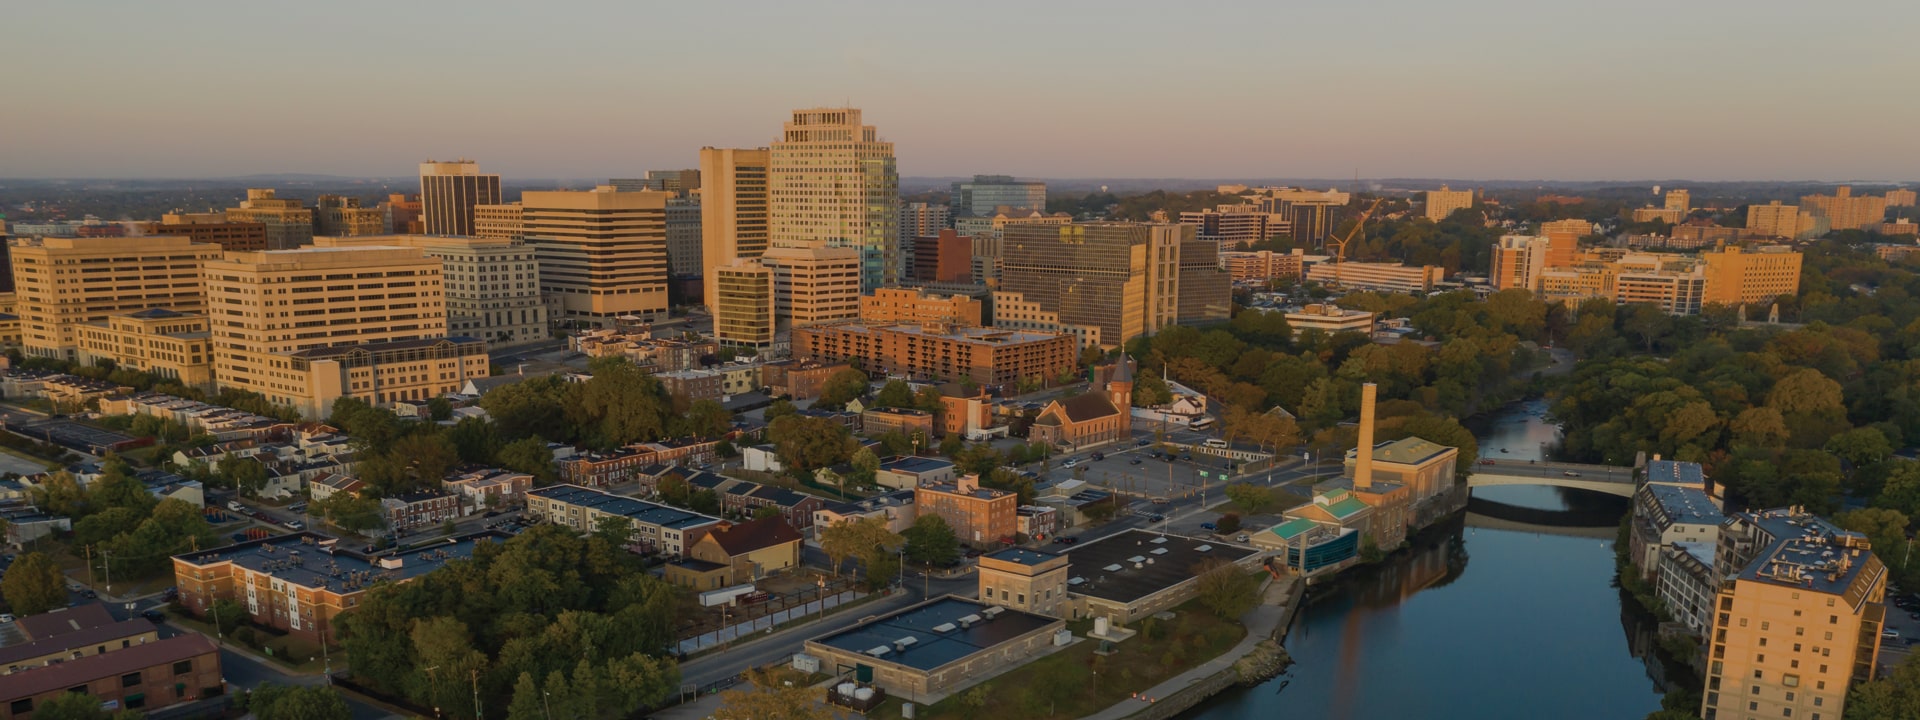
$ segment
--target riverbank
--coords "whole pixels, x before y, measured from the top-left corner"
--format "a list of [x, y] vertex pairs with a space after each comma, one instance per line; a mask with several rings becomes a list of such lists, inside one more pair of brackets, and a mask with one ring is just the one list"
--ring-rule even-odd
[[1137, 694], [1136, 698], [1124, 701], [1087, 717], [1083, 720], [1167, 720], [1234, 686], [1251, 687], [1279, 675], [1292, 662], [1281, 643], [1298, 612], [1304, 593], [1304, 584], [1293, 577], [1267, 583], [1263, 591], [1262, 602], [1242, 619], [1248, 630], [1248, 635], [1229, 651], [1199, 666]]

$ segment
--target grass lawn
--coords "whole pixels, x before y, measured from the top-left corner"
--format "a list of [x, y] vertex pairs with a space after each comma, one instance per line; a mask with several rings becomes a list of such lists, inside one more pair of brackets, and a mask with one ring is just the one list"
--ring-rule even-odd
[[1245, 517], [1260, 515], [1278, 515], [1288, 509], [1310, 502], [1311, 498], [1296, 493], [1293, 488], [1281, 486], [1270, 487], [1253, 483], [1236, 483], [1253, 485], [1267, 489], [1269, 496], [1267, 502], [1250, 512], [1231, 501], [1224, 502], [1214, 505], [1209, 509], [1216, 512], [1229, 512], [1238, 513]]
[[[1193, 600], [1174, 609], [1178, 616], [1168, 623], [1149, 619], [1132, 627], [1141, 633], [1114, 647], [1116, 653], [1103, 657], [1095, 654], [1100, 641], [1088, 639], [933, 705], [917, 708], [916, 718], [932, 720], [969, 720], [973, 718], [1069, 719], [1087, 716], [1128, 698], [1131, 693], [1163, 681], [1231, 649], [1247, 632], [1239, 623], [1218, 618]], [[899, 719], [901, 699], [893, 697], [870, 717]], [[986, 704], [969, 708], [962, 701], [981, 688]], [[1068, 625], [1078, 636], [1091, 629], [1091, 620]]]

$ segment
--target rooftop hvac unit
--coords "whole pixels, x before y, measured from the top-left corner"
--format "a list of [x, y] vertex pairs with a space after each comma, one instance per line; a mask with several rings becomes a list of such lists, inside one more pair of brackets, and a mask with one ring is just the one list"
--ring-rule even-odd
[[1115, 572], [1119, 571], [1123, 569], [1122, 565], [1116, 563], [1104, 567], [1103, 570], [1110, 572]]

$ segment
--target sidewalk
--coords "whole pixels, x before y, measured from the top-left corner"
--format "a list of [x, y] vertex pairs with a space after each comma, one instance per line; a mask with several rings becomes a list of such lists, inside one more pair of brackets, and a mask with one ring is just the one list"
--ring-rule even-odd
[[[1240, 642], [1225, 653], [1217, 657], [1139, 693], [1144, 698], [1164, 698], [1206, 678], [1231, 667], [1263, 641], [1270, 639], [1279, 622], [1286, 616], [1288, 608], [1264, 602], [1272, 595], [1263, 592], [1263, 602], [1241, 619], [1248, 632]], [[1123, 720], [1150, 706], [1144, 700], [1126, 699], [1095, 714], [1087, 716], [1081, 720]], [[1274, 583], [1272, 587], [1277, 588], [1280, 584]]]

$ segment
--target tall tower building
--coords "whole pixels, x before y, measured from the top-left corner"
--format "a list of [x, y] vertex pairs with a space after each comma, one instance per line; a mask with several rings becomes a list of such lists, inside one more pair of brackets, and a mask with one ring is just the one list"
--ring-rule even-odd
[[732, 259], [757, 258], [766, 251], [768, 243], [768, 174], [769, 152], [766, 148], [742, 149], [704, 147], [700, 151], [702, 248], [700, 256], [701, 276], [707, 279], [705, 304], [712, 310], [717, 304], [712, 280], [714, 268], [731, 264]]
[[1001, 290], [1019, 294], [1039, 311], [1056, 314], [1059, 323], [1098, 327], [1101, 345], [1108, 347], [1124, 345], [1128, 340], [1174, 323], [1179, 315], [1180, 252], [1185, 241], [1198, 239], [1194, 227], [1184, 225], [1103, 222], [1062, 225], [1010, 225], [1005, 228]]
[[769, 189], [770, 245], [780, 248], [854, 248], [860, 252], [860, 290], [867, 291], [898, 282], [900, 268], [897, 225], [898, 179], [892, 142], [879, 141], [875, 127], [862, 124], [861, 111], [856, 108], [814, 108], [794, 111], [779, 140], [770, 146]]
[[757, 258], [735, 258], [731, 263], [717, 267], [706, 279], [716, 299], [711, 309], [714, 320], [714, 334], [717, 341], [724, 345], [760, 348], [771, 346], [774, 342], [776, 325], [776, 304], [774, 270]]
[[1472, 190], [1454, 191], [1444, 184], [1440, 190], [1426, 191], [1425, 217], [1434, 223], [1444, 220], [1457, 210], [1471, 208], [1473, 201], [1473, 194]]
[[205, 313], [208, 301], [202, 278], [202, 265], [221, 256], [220, 245], [193, 243], [187, 237], [153, 236], [126, 238], [46, 238], [10, 248], [24, 352], [30, 356], [74, 360], [78, 349], [77, 326], [106, 321], [110, 316], [156, 308], [189, 313]]
[[951, 214], [955, 217], [966, 215], [979, 216], [991, 216], [1001, 207], [1029, 209], [1042, 212], [1046, 211], [1047, 195], [1045, 182], [1035, 181], [1021, 181], [1007, 175], [975, 175], [971, 181], [957, 181], [951, 184], [950, 206]]
[[474, 234], [474, 205], [501, 204], [500, 175], [481, 175], [476, 162], [462, 159], [454, 162], [437, 162], [430, 160], [420, 165], [422, 216], [425, 234], [470, 236]]
[[536, 249], [542, 292], [558, 297], [564, 317], [608, 325], [614, 318], [631, 315], [651, 320], [664, 318], [668, 309], [666, 212], [671, 193], [650, 191], [620, 192], [602, 185], [591, 191], [528, 191], [521, 196], [525, 241]]

